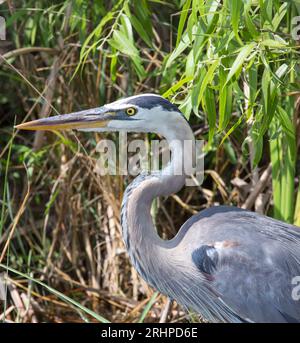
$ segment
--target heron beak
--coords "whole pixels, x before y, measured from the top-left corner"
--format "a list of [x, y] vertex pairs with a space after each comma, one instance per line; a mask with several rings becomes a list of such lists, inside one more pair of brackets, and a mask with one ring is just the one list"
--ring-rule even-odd
[[103, 107], [98, 108], [77, 112], [40, 119], [20, 124], [16, 126], [17, 129], [28, 130], [57, 130], [76, 129], [93, 128], [106, 127], [109, 121], [117, 114], [113, 111], [108, 110]]

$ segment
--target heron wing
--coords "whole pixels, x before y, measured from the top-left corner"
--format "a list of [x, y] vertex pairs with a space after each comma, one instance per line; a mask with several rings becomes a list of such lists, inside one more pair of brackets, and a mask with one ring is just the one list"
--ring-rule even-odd
[[192, 261], [200, 273], [207, 278], [207, 287], [213, 290], [216, 294], [216, 298], [220, 298], [240, 316], [251, 321], [300, 322], [300, 303], [293, 299], [292, 294], [293, 288], [292, 279], [300, 274], [300, 228], [248, 211], [242, 210], [232, 207], [216, 207], [204, 211], [190, 219], [182, 229], [184, 232], [180, 244], [190, 246]]

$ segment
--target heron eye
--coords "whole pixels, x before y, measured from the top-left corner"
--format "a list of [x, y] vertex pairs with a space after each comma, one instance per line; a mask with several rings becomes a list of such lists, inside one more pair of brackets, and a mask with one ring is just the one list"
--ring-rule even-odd
[[131, 107], [132, 108], [127, 108], [126, 111], [127, 115], [131, 116], [136, 114], [137, 110], [135, 108]]

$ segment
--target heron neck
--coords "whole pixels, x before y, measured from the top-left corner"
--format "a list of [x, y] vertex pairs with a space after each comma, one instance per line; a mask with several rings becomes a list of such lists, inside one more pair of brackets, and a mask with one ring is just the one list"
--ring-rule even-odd
[[168, 166], [162, 170], [148, 174], [141, 174], [128, 186], [124, 195], [122, 209], [122, 222], [123, 238], [132, 261], [138, 271], [146, 281], [160, 289], [155, 280], [151, 280], [157, 273], [157, 268], [162, 262], [161, 258], [164, 258], [164, 268], [166, 268], [166, 263], [172, 263], [165, 260], [169, 249], [168, 242], [160, 238], [155, 227], [151, 214], [151, 206], [154, 199], [160, 196], [167, 196], [180, 190], [184, 185], [187, 174], [191, 174], [194, 150], [189, 154], [184, 152], [184, 144], [191, 144], [194, 149], [194, 135], [188, 123], [182, 117], [182, 121], [174, 127], [168, 123], [168, 129], [160, 128], [158, 133], [164, 136], [168, 142], [171, 152], [171, 160]]

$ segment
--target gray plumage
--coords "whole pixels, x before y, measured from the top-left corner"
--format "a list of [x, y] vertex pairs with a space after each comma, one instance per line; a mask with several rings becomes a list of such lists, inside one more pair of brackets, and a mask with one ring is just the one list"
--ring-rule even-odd
[[[181, 228], [177, 235], [171, 241], [163, 241], [157, 236], [151, 220], [150, 211], [151, 200], [147, 203], [143, 197], [143, 188], [146, 182], [150, 183], [153, 178], [157, 180], [159, 173], [154, 176], [141, 175], [126, 189], [122, 209], [122, 223], [124, 240], [133, 263], [140, 274], [149, 284], [183, 305], [188, 309], [193, 309], [212, 322], [300, 322], [300, 304], [292, 298], [292, 279], [300, 273], [300, 253], [299, 249], [300, 235], [299, 228], [252, 212], [233, 207], [221, 206], [209, 208], [191, 217]], [[139, 191], [138, 198], [133, 199], [136, 212], [128, 213], [128, 206], [133, 190]], [[151, 187], [157, 197], [157, 189], [154, 182]], [[147, 199], [152, 198], [147, 187]], [[135, 225], [135, 229], [127, 227], [128, 225]]]
[[[50, 119], [43, 119], [19, 125], [18, 128], [33, 130], [74, 128], [92, 131], [113, 131], [152, 132], [161, 134], [168, 140], [173, 159], [165, 169], [151, 173], [142, 173], [128, 186], [124, 195], [121, 214], [121, 219], [124, 241], [133, 264], [142, 277], [152, 286], [179, 303], [187, 309], [193, 309], [209, 321], [216, 322], [300, 322], [300, 301], [292, 298], [293, 286], [292, 279], [300, 275], [300, 231], [298, 227], [252, 212], [233, 207], [221, 206], [209, 208], [191, 217], [182, 227], [173, 239], [166, 241], [159, 237], [154, 226], [150, 212], [152, 202], [156, 197], [169, 195], [178, 192], [185, 183], [186, 174], [177, 175], [175, 171], [183, 162], [183, 157], [193, 159], [194, 152], [189, 156], [184, 155], [180, 147], [184, 140], [195, 141], [191, 128], [178, 109], [160, 96], [148, 94], [120, 100], [97, 109], [88, 110], [65, 116], [57, 116]], [[126, 114], [128, 108], [133, 109], [130, 116]], [[187, 176], [192, 171], [188, 169]]]
[[[165, 178], [160, 171], [149, 174], [144, 173], [137, 177], [126, 190], [123, 200], [121, 216], [124, 240], [133, 264], [142, 277], [152, 286], [189, 309], [193, 309], [209, 320], [215, 322], [283, 322], [300, 321], [300, 302], [292, 299], [292, 279], [300, 273], [300, 228], [252, 212], [233, 207], [219, 206], [205, 210], [191, 217], [182, 227], [174, 239], [164, 242], [156, 233], [150, 213], [151, 203], [155, 197], [176, 192], [183, 186], [184, 178], [173, 175]], [[177, 138], [185, 133], [178, 127]]]

